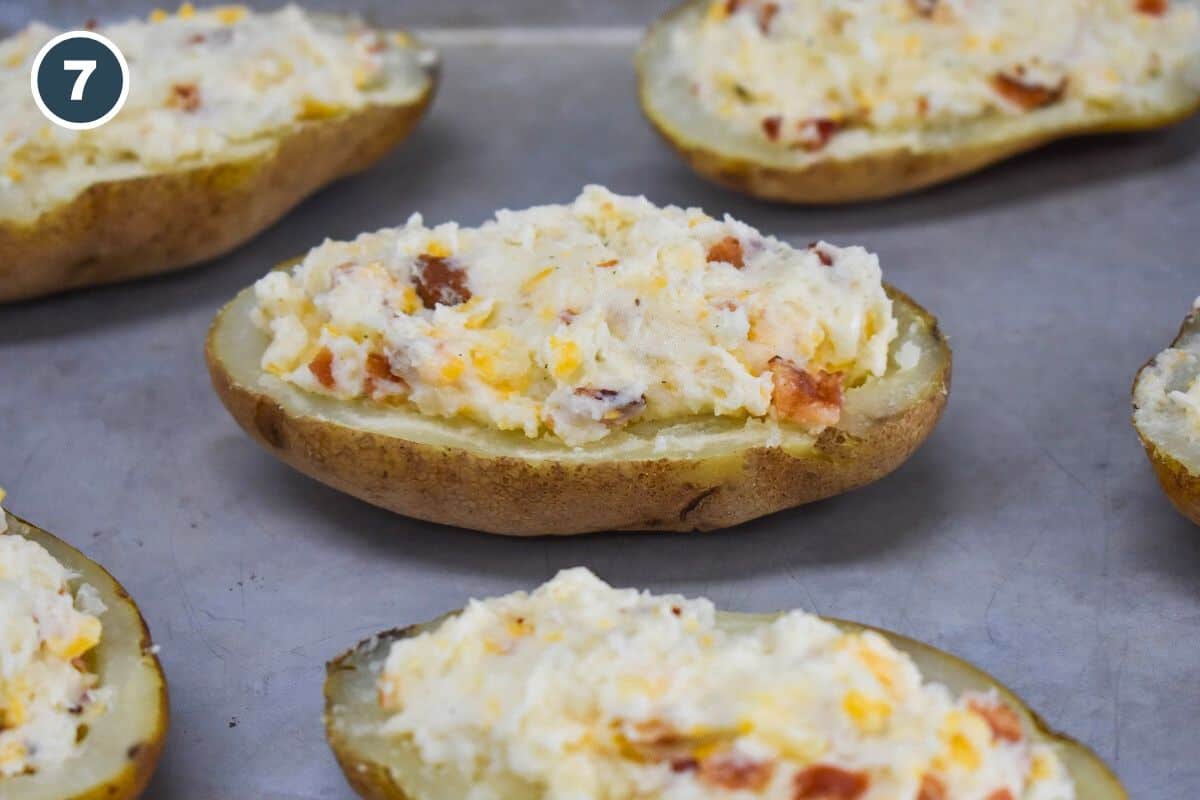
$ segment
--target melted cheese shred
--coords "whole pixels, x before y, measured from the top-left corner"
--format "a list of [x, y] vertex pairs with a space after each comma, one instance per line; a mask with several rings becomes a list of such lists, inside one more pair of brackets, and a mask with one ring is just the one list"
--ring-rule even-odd
[[[254, 321], [271, 338], [262, 360], [263, 369], [309, 391], [341, 398], [400, 403], [432, 416], [461, 417], [533, 437], [552, 434], [573, 447], [595, 441], [630, 423], [705, 415], [762, 418], [774, 413], [778, 391], [787, 390], [790, 418], [816, 432], [836, 421], [839, 386], [854, 386], [886, 372], [897, 325], [876, 257], [859, 247], [839, 248], [821, 242], [799, 250], [731, 218], [714, 219], [698, 209], [658, 208], [644, 198], [621, 196], [591, 185], [572, 203], [501, 212], [477, 229], [449, 223], [429, 228], [418, 214], [401, 227], [319, 246], [291, 270], [274, 272], [257, 282]], [[788, 381], [775, 375], [787, 363]]]
[[[426, 764], [472, 778], [471, 800], [499, 800], [511, 796], [565, 800], [764, 798], [771, 800], [995, 800], [1070, 800], [1075, 790], [1053, 749], [1031, 742], [1018, 717], [993, 694], [954, 696], [942, 685], [925, 682], [910, 659], [875, 632], [847, 633], [813, 615], [793, 611], [767, 623], [735, 630], [719, 627], [710, 601], [614, 589], [583, 568], [565, 571], [535, 591], [474, 602], [435, 630], [394, 643], [378, 681], [386, 735], [407, 738]], [[504, 793], [511, 786], [527, 787], [524, 792]]]
[[797, 158], [852, 154], [869, 148], [872, 132], [947, 131], [975, 119], [1043, 113], [1052, 106], [1063, 114], [1080, 115], [1096, 109], [1136, 113], [1179, 105], [1179, 97], [1200, 97], [1200, 14], [1195, 0], [712, 0], [706, 14], [672, 32], [670, 64], [710, 114], [747, 136], [796, 151]]
[[73, 592], [70, 583], [74, 576], [38, 544], [20, 536], [3, 534], [6, 523], [0, 510], [0, 796], [5, 777], [34, 773], [63, 764], [77, 752], [81, 729], [107, 710], [109, 695], [85, 661], [88, 654], [101, 640], [104, 606], [95, 590], [85, 584]]
[[71, 131], [53, 125], [39, 113], [30, 92], [29, 75], [38, 49], [60, 32], [38, 22], [0, 43], [0, 190], [0, 219], [31, 219], [77, 195], [90, 184], [244, 158], [270, 151], [278, 135], [299, 123], [338, 116], [376, 104], [400, 103], [416, 98], [427, 83], [419, 61], [427, 55], [403, 34], [383, 34], [356, 22], [311, 16], [293, 5], [268, 13], [256, 13], [238, 5], [196, 9], [188, 2], [174, 15], [159, 11], [146, 18], [96, 29], [119, 46], [130, 66], [130, 92], [124, 108], [109, 123], [89, 131]]

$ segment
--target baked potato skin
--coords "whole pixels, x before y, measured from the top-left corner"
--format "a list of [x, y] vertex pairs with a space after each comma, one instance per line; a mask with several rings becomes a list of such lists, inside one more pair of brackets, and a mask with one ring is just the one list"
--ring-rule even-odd
[[0, 221], [0, 302], [11, 302], [87, 286], [103, 284], [172, 271], [222, 255], [260, 233], [320, 187], [371, 166], [409, 135], [432, 102], [436, 81], [432, 74], [424, 94], [407, 106], [371, 106], [359, 112], [301, 124], [266, 155], [189, 170], [94, 184], [71, 201], [26, 224]]
[[[875, 153], [848, 160], [824, 160], [803, 167], [789, 168], [759, 163], [747, 158], [725, 154], [689, 138], [685, 133], [673, 129], [652, 107], [649, 96], [644, 51], [639, 51], [637, 63], [640, 107], [654, 129], [698, 174], [726, 187], [761, 199], [796, 204], [845, 204], [882, 199], [924, 189], [983, 169], [993, 164], [1060, 139], [1085, 135], [1145, 131], [1169, 126], [1200, 112], [1200, 102], [1176, 113], [1156, 118], [1138, 118], [1043, 132], [1006, 142], [963, 145], [957, 149], [917, 152], [904, 148]], [[660, 26], [668, 26], [699, 0], [692, 0], [658, 20], [643, 40], [649, 43]]]
[[[388, 510], [427, 521], [512, 536], [560, 535], [616, 530], [655, 531], [704, 531], [728, 527], [781, 510], [819, 500], [868, 484], [894, 470], [928, 437], [946, 404], [950, 378], [950, 352], [933, 318], [921, 310], [946, 361], [938, 382], [921, 401], [873, 424], [865, 435], [853, 437], [839, 430], [826, 430], [813, 452], [795, 456], [780, 448], [755, 448], [717, 457], [572, 463], [484, 457], [463, 450], [427, 445], [289, 413], [265, 393], [234, 381], [216, 356], [211, 330], [206, 355], [214, 387], [227, 409], [250, 436], [289, 465], [326, 484]], [[227, 311], [223, 311], [212, 324], [214, 332]], [[893, 296], [919, 306], [893, 289]]]
[[[139, 627], [138, 647], [145, 658], [150, 658], [157, 681], [158, 710], [153, 733], [127, 750], [127, 765], [116, 776], [64, 800], [134, 800], [142, 795], [154, 774], [164, 746], [170, 717], [167, 684], [157, 657], [154, 653], [152, 640], [146, 623], [133, 599], [124, 588], [108, 571], [75, 548], [51, 534], [14, 515], [8, 515], [21, 529], [11, 533], [24, 536], [42, 545], [64, 564], [80, 573], [90, 571], [103, 577], [108, 588], [123, 606], [134, 609]], [[84, 574], [85, 581], [94, 582], [93, 576]]]
[[[996, 689], [1006, 701], [1028, 719], [1028, 723], [1040, 739], [1053, 743], [1074, 777], [1081, 800], [1128, 800], [1128, 795], [1116, 774], [1088, 747], [1051, 727], [1034, 709], [1030, 708], [1009, 688], [981, 669], [957, 657], [914, 639], [880, 628], [834, 618], [824, 618], [849, 632], [871, 631], [880, 635], [921, 663], [934, 663], [965, 681], [967, 685], [953, 688]], [[366, 656], [395, 642], [436, 628], [446, 617], [426, 623], [390, 630], [363, 642], [327, 664], [324, 691], [325, 708], [324, 719], [327, 739], [347, 780], [358, 795], [366, 800], [413, 800], [397, 782], [397, 777], [388, 766], [358, 753], [350, 736], [339, 722], [345, 711], [338, 708], [342, 690], [338, 676], [345, 671], [359, 669]], [[768, 621], [779, 614], [749, 614], [718, 611], [718, 616], [731, 620]]]
[[[1185, 465], [1161, 449], [1135, 426], [1138, 435], [1163, 490], [1177, 510], [1193, 523], [1200, 526], [1200, 475], [1194, 473]], [[1200, 311], [1196, 311], [1186, 318], [1171, 346], [1178, 346], [1190, 331], [1200, 330]], [[1135, 390], [1143, 372], [1156, 362], [1152, 358], [1139, 372], [1134, 384]]]

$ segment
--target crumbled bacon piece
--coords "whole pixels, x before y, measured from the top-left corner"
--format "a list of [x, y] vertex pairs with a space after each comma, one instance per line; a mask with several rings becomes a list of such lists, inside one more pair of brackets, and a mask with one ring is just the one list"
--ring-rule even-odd
[[758, 16], [758, 22], [760, 29], [764, 35], [768, 35], [775, 17], [779, 14], [780, 8], [778, 4], [773, 2], [765, 3], [760, 9]]
[[778, 141], [780, 134], [782, 123], [782, 117], [778, 116], [768, 116], [762, 120], [762, 127], [765, 135], [771, 141]]
[[943, 782], [938, 778], [932, 774], [927, 773], [922, 778], [918, 793], [916, 800], [947, 800], [946, 788]]
[[710, 785], [730, 790], [748, 790], [761, 793], [768, 785], [774, 773], [774, 766], [771, 762], [759, 761], [730, 754], [725, 754], [702, 760], [699, 769], [700, 780]]
[[189, 113], [197, 111], [201, 104], [201, 97], [199, 87], [191, 83], [186, 84], [175, 84], [172, 88], [172, 92], [167, 105]]
[[618, 259], [611, 259], [599, 263], [595, 266], [602, 268], [609, 268], [614, 267], [618, 265], [619, 261]]
[[687, 757], [674, 759], [670, 762], [671, 771], [676, 773], [691, 772], [695, 771], [699, 769], [699, 762], [694, 758]]
[[992, 78], [992, 86], [1002, 97], [1025, 110], [1033, 110], [1047, 106], [1059, 101], [1065, 93], [1068, 79], [1064, 76], [1056, 86], [1045, 86], [1028, 82], [1024, 79], [1024, 70], [1019, 68], [1013, 73], [999, 73]]
[[801, 149], [811, 152], [819, 151], [825, 147], [832, 138], [842, 127], [841, 123], [829, 118], [816, 118], [801, 121], [798, 126], [802, 137], [792, 148]]
[[793, 783], [794, 792], [793, 796], [794, 800], [856, 800], [866, 793], [870, 783], [868, 775], [864, 772], [851, 772], [831, 765], [814, 765], [797, 774]]
[[188, 45], [196, 45], [204, 43], [208, 37], [203, 33], [193, 33], [186, 41]]
[[332, 371], [333, 359], [333, 355], [331, 351], [328, 347], [323, 347], [314, 357], [310, 362], [308, 367], [310, 371], [321, 385], [328, 389], [333, 389], [335, 385], [335, 381]]
[[1023, 730], [1020, 718], [1010, 707], [1003, 703], [989, 704], [979, 701], [972, 701], [968, 704], [970, 709], [983, 718], [990, 728], [995, 739], [1010, 742], [1019, 742], [1023, 737]]
[[578, 387], [573, 391], [576, 396], [587, 397], [610, 406], [603, 415], [603, 421], [610, 425], [623, 424], [639, 414], [646, 407], [646, 401], [644, 396], [631, 399], [622, 399], [622, 393], [616, 390], [590, 387]]
[[924, 18], [932, 18], [937, 9], [939, 4], [939, 0], [908, 0], [909, 5], [915, 13]]
[[364, 390], [369, 395], [374, 395], [381, 390], [388, 394], [402, 393], [407, 391], [408, 385], [404, 378], [393, 371], [389, 359], [383, 354], [374, 352], [367, 355], [365, 363], [365, 369], [367, 376], [364, 382]]
[[413, 273], [416, 292], [426, 309], [433, 309], [438, 304], [453, 306], [466, 302], [472, 295], [466, 282], [466, 272], [446, 258], [425, 254], [417, 257], [416, 268]]
[[1006, 788], [995, 791], [986, 798], [986, 800], [1015, 800], [1015, 799], [1011, 792]]
[[1153, 16], [1162, 16], [1166, 14], [1169, 8], [1169, 0], [1136, 0], [1135, 7], [1138, 12]]
[[814, 428], [822, 428], [834, 425], [840, 420], [843, 399], [842, 374], [820, 371], [814, 376], [787, 359], [777, 356], [768, 363], [773, 375], [773, 392], [772, 405], [779, 416], [801, 425]]
[[708, 249], [707, 256], [707, 262], [721, 262], [730, 264], [739, 269], [745, 267], [743, 247], [739, 239], [733, 236], [726, 236]]
[[920, 117], [924, 117], [928, 116], [930, 109], [930, 104], [928, 98], [924, 96], [922, 96], [917, 99], [917, 112]]
[[808, 249], [814, 251], [823, 265], [827, 267], [832, 267], [834, 262], [833, 255], [820, 247], [820, 243], [815, 241], [808, 244]]
[[732, 15], [741, 9], [749, 0], [727, 0], [725, 8], [726, 13]]

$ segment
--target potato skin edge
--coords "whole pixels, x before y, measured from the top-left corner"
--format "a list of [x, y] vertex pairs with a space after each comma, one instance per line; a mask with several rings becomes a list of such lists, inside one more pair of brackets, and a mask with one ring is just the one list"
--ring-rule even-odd
[[[567, 535], [604, 531], [706, 531], [733, 526], [771, 513], [834, 496], [880, 479], [903, 463], [930, 434], [946, 404], [950, 379], [950, 353], [934, 320], [921, 310], [945, 359], [944, 372], [919, 402], [873, 424], [861, 438], [833, 429], [823, 433], [812, 452], [797, 457], [779, 448], [759, 447], [708, 458], [607, 461], [584, 464], [482, 456], [458, 449], [434, 446], [360, 430], [316, 418], [293, 415], [259, 389], [238, 384], [223, 367], [214, 346], [215, 331], [226, 311], [217, 314], [205, 353], [214, 388], [227, 409], [249, 435], [275, 456], [314, 479], [392, 512], [432, 522], [510, 536]], [[921, 307], [893, 289], [893, 297]]]
[[[1183, 464], [1162, 450], [1133, 424], [1162, 489], [1172, 504], [1183, 516], [1196, 525], [1200, 527], [1200, 475], [1193, 473]], [[1200, 326], [1200, 312], [1193, 312], [1182, 323], [1179, 333], [1169, 346], [1177, 346], [1194, 326]], [[1156, 362], [1157, 355], [1148, 361], [1138, 372], [1134, 382], [1133, 395], [1136, 409], [1136, 390], [1144, 371]]]
[[150, 632], [139, 607], [123, 585], [102, 565], [94, 561], [69, 543], [21, 518], [11, 515], [28, 527], [56, 541], [76, 559], [88, 562], [111, 580], [119, 597], [135, 610], [140, 627], [139, 646], [143, 654], [151, 659], [158, 678], [158, 712], [154, 735], [147, 741], [141, 743], [136, 754], [117, 777], [64, 800], [135, 800], [142, 795], [154, 775], [164, 747], [170, 720], [170, 704], [166, 679], [159, 660], [153, 652]]
[[[742, 157], [729, 155], [695, 142], [687, 142], [654, 112], [648, 99], [646, 69], [640, 48], [637, 61], [639, 107], [655, 131], [701, 176], [727, 188], [764, 200], [802, 205], [836, 205], [884, 199], [909, 193], [960, 178], [1012, 157], [1062, 139], [1109, 133], [1128, 133], [1169, 127], [1200, 111], [1200, 101], [1177, 112], [1152, 119], [1115, 119], [1095, 124], [1038, 132], [1014, 140], [984, 145], [966, 144], [958, 149], [917, 152], [904, 148], [871, 153], [847, 160], [823, 160], [798, 168], [771, 166]], [[696, 2], [689, 0], [658, 19], [643, 38], [643, 47], [660, 27], [670, 23]]]
[[307, 197], [332, 182], [369, 168], [404, 140], [416, 126], [431, 103], [436, 89], [436, 75], [431, 74], [425, 93], [408, 105], [371, 106], [361, 111], [325, 120], [303, 123], [281, 138], [271, 152], [244, 160], [91, 185], [71, 201], [46, 212], [34, 221], [17, 223], [0, 220], [0, 303], [29, 299], [68, 290], [149, 276], [182, 269], [228, 253], [272, 225]]

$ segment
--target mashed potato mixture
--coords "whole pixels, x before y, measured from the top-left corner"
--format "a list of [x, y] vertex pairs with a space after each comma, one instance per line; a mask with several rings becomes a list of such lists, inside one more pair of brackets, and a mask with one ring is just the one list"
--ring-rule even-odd
[[324, 119], [359, 110], [373, 103], [397, 103], [416, 98], [427, 83], [420, 63], [425, 54], [403, 35], [378, 33], [358, 23], [309, 15], [293, 5], [261, 15], [238, 5], [199, 10], [187, 3], [174, 14], [156, 11], [149, 18], [95, 29], [118, 45], [129, 64], [131, 83], [127, 104], [111, 122], [90, 131], [71, 131], [53, 125], [39, 113], [30, 92], [30, 71], [38, 50], [60, 31], [36, 23], [0, 44], [0, 192], [0, 219], [29, 219], [72, 198], [93, 183], [209, 164], [269, 151], [280, 132], [299, 122]]
[[106, 710], [108, 695], [84, 658], [100, 642], [102, 627], [99, 617], [105, 609], [96, 591], [86, 584], [73, 591], [70, 585], [73, 575], [41, 546], [18, 535], [5, 535], [6, 521], [0, 509], [0, 796], [4, 777], [33, 773], [64, 763], [76, 753], [81, 730]]
[[1044, 113], [1078, 114], [1091, 108], [1135, 112], [1178, 104], [1178, 98], [1200, 95], [1200, 18], [1195, 0], [711, 0], [706, 17], [673, 31], [671, 64], [705, 109], [743, 133], [799, 153], [852, 154], [869, 144], [868, 133], [943, 130], [952, 135], [955, 127], [979, 118]]
[[[290, 270], [273, 272], [256, 283], [255, 323], [271, 337], [261, 367], [306, 390], [337, 397], [410, 405], [426, 415], [467, 418], [534, 437], [550, 432], [571, 446], [596, 441], [631, 423], [705, 415], [778, 419], [818, 432], [839, 421], [843, 390], [885, 373], [897, 325], [876, 257], [859, 247], [841, 248], [820, 242], [798, 250], [731, 218], [715, 219], [697, 209], [659, 208], [642, 198], [620, 196], [591, 185], [571, 204], [502, 212], [478, 229], [449, 223], [429, 228], [417, 214], [402, 227], [361, 236], [353, 242], [325, 242]], [[900, 352], [897, 359], [910, 364], [916, 352]]]
[[769, 798], [776, 800], [1070, 800], [1076, 793], [1054, 749], [1031, 742], [1020, 717], [994, 694], [952, 695], [944, 685], [924, 682], [913, 662], [875, 632], [846, 633], [817, 617], [794, 611], [767, 623], [733, 629], [718, 626], [711, 602], [613, 589], [584, 569], [567, 570], [535, 591], [474, 603], [432, 631], [394, 643], [378, 683], [387, 734], [410, 739], [424, 763], [472, 777], [477, 788], [464, 800], [504, 800], [497, 786], [530, 787], [522, 796], [562, 800]]

